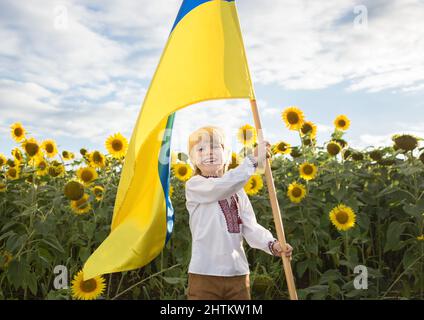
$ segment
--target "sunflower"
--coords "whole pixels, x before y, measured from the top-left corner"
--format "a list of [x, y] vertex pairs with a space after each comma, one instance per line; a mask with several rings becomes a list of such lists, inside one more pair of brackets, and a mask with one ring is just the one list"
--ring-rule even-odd
[[349, 149], [346, 149], [344, 150], [342, 155], [344, 160], [347, 160], [350, 156], [351, 158], [352, 153], [353, 152]]
[[8, 267], [9, 263], [13, 260], [13, 256], [9, 251], [5, 250], [1, 254], [3, 258], [3, 262], [2, 265], [0, 265], [1, 268], [4, 269]]
[[334, 121], [334, 124], [336, 128], [336, 129], [340, 130], [345, 131], [350, 127], [350, 120], [344, 115], [338, 115]]
[[274, 154], [290, 154], [291, 152], [291, 145], [288, 143], [281, 141], [280, 141], [273, 146], [272, 150]]
[[58, 150], [55, 141], [50, 139], [49, 139], [42, 141], [41, 148], [44, 150], [47, 157], [52, 158], [58, 153]]
[[302, 200], [306, 195], [306, 189], [303, 185], [296, 182], [294, 182], [289, 185], [287, 194], [290, 199], [293, 203], [298, 203], [302, 201]]
[[17, 142], [21, 142], [25, 137], [26, 130], [25, 130], [20, 122], [16, 122], [18, 123], [14, 123], [11, 127], [11, 134], [13, 139]]
[[293, 158], [297, 158], [301, 156], [302, 156], [302, 152], [301, 152], [300, 148], [295, 146], [296, 147], [291, 148], [291, 150], [290, 154]]
[[84, 187], [80, 182], [75, 180], [70, 180], [72, 181], [67, 182], [64, 188], [64, 193], [66, 197], [70, 200], [76, 201], [81, 199], [84, 195]]
[[174, 190], [173, 186], [171, 184], [169, 187], [169, 197], [172, 197]]
[[35, 138], [29, 138], [31, 139], [26, 139], [22, 144], [23, 151], [24, 149], [26, 153], [31, 159], [33, 157], [40, 156], [41, 152], [42, 152], [40, 147], [38, 143]]
[[83, 271], [81, 269], [74, 277], [71, 283], [72, 285], [72, 296], [77, 299], [86, 300], [91, 300], [95, 299], [101, 295], [104, 291], [106, 286], [105, 284], [105, 280], [103, 276], [97, 276], [88, 280], [84, 281], [83, 275]]
[[294, 130], [296, 131], [301, 129], [303, 125], [304, 121], [304, 115], [303, 111], [298, 108], [294, 106], [285, 109], [282, 113], [282, 118], [289, 130]]
[[36, 158], [35, 165], [36, 170], [36, 174], [39, 176], [44, 176], [48, 174], [49, 173], [48, 162], [43, 158]]
[[0, 168], [5, 165], [6, 165], [7, 161], [7, 159], [4, 154], [1, 154], [0, 152]]
[[192, 169], [190, 165], [185, 163], [177, 163], [172, 166], [173, 171], [177, 179], [178, 179], [183, 182], [188, 180], [191, 177], [192, 173]]
[[257, 141], [257, 133], [255, 128], [248, 124], [247, 124], [239, 128], [237, 136], [239, 141], [245, 146], [253, 146]]
[[20, 175], [20, 170], [18, 166], [14, 167], [9, 167], [9, 168], [6, 172], [6, 178], [9, 180], [14, 180], [19, 179]]
[[75, 157], [74, 153], [73, 153], [69, 151], [64, 150], [63, 152], [62, 150], [62, 156], [64, 160], [71, 160], [75, 158]]
[[303, 163], [299, 168], [299, 172], [301, 177], [305, 180], [311, 180], [315, 178], [317, 174], [317, 168], [314, 164], [306, 162], [307, 163]]
[[80, 154], [84, 157], [86, 154], [87, 153], [87, 149], [83, 148], [80, 149]]
[[338, 143], [334, 141], [330, 141], [327, 145], [327, 151], [331, 156], [335, 156], [340, 153], [340, 152], [342, 149], [341, 145]]
[[4, 182], [0, 182], [0, 192], [5, 192], [7, 188], [7, 186]]
[[75, 213], [79, 215], [84, 214], [90, 211], [91, 207], [91, 205], [89, 201], [89, 196], [88, 194], [84, 194], [79, 200], [71, 200], [71, 208], [73, 211]]
[[235, 152], [232, 152], [231, 159], [231, 160], [228, 166], [228, 170], [236, 168], [239, 164], [240, 163], [240, 159], [239, 155]]
[[85, 185], [89, 185], [95, 180], [99, 177], [98, 176], [97, 172], [94, 168], [90, 167], [82, 167], [77, 170], [77, 176]]
[[101, 201], [103, 197], [104, 193], [104, 188], [101, 186], [96, 186], [92, 188], [92, 192], [94, 193], [95, 197], [95, 198], [97, 201]]
[[424, 241], [424, 234], [420, 234], [422, 235], [416, 237], [416, 239], [420, 241]]
[[16, 147], [12, 149], [11, 153], [14, 158], [15, 159], [19, 162], [22, 162], [23, 160], [23, 156], [21, 150], [17, 147]]
[[372, 160], [377, 161], [377, 162], [382, 160], [383, 155], [380, 150], [373, 150], [369, 152], [369, 155]]
[[254, 195], [256, 194], [262, 189], [263, 185], [263, 181], [261, 176], [256, 174], [255, 174], [251, 176], [247, 182], [244, 187], [246, 194], [250, 195]]
[[317, 131], [317, 127], [313, 122], [309, 121], [304, 121], [304, 122], [300, 130], [301, 134], [303, 135], [307, 135], [312, 139], [316, 138]]
[[418, 139], [414, 136], [408, 134], [404, 134], [402, 135], [396, 135], [392, 136], [392, 140], [395, 144], [394, 146], [395, 150], [401, 149], [405, 151], [411, 151], [418, 147]]
[[353, 210], [349, 207], [342, 204], [341, 204], [333, 208], [329, 214], [330, 219], [334, 226], [340, 231], [345, 231], [353, 227], [354, 227], [355, 223], [356, 216]]
[[18, 167], [20, 166], [20, 162], [15, 159], [8, 159], [6, 163], [9, 167]]
[[346, 140], [342, 139], [333, 139], [333, 141], [337, 142], [342, 148], [343, 149], [348, 146], [348, 142]]
[[106, 158], [101, 152], [96, 150], [96, 151], [91, 152], [87, 155], [90, 165], [91, 165], [96, 168], [102, 168], [106, 166]]
[[125, 156], [126, 152], [127, 152], [128, 144], [127, 139], [120, 133], [116, 133], [116, 134], [109, 136], [105, 143], [106, 148], [111, 155], [115, 158], [119, 159]]
[[353, 152], [351, 156], [353, 160], [358, 161], [362, 161], [364, 159], [364, 155], [360, 152], [358, 151], [354, 151], [356, 152]]
[[48, 168], [48, 174], [53, 177], [63, 177], [65, 172], [65, 168], [63, 164], [57, 163], [54, 160]]

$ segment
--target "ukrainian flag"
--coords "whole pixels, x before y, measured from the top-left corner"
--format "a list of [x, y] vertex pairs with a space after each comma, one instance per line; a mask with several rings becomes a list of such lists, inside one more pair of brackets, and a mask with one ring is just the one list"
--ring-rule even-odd
[[175, 111], [185, 107], [203, 101], [215, 99], [244, 98], [255, 99], [247, 62], [236, 8], [234, 0], [184, 0], [179, 11], [139, 114], [130, 141], [128, 150], [122, 170], [116, 198], [110, 234], [85, 263], [83, 270], [85, 280], [102, 274], [130, 270], [142, 267], [157, 257], [169, 239], [173, 228], [174, 214], [169, 195], [170, 161], [170, 147]]

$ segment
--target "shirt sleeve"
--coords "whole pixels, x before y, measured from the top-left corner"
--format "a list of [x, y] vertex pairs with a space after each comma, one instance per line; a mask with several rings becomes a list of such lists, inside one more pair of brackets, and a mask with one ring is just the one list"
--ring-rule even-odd
[[185, 185], [186, 202], [206, 203], [215, 202], [229, 197], [244, 187], [250, 176], [254, 174], [257, 164], [251, 157], [246, 157], [242, 163], [235, 168], [228, 171], [221, 177], [211, 178], [207, 178], [200, 176], [195, 176], [188, 180]]
[[255, 214], [253, 208], [247, 195], [243, 189], [242, 191], [238, 193], [240, 196], [240, 208], [241, 212], [240, 214], [242, 222], [242, 230], [243, 236], [246, 240], [250, 247], [254, 248], [259, 249], [271, 255], [276, 255], [271, 251], [271, 247], [274, 242], [277, 241], [269, 230], [265, 228], [257, 222]]

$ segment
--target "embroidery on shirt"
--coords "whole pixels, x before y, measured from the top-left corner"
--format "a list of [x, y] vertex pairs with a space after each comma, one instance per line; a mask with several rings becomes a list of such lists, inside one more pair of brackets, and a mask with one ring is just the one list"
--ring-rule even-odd
[[239, 200], [237, 194], [231, 196], [231, 203], [229, 206], [227, 199], [219, 200], [218, 202], [224, 215], [226, 221], [227, 227], [228, 232], [233, 233], [240, 233], [240, 226], [238, 225], [242, 224], [242, 221], [239, 214]]

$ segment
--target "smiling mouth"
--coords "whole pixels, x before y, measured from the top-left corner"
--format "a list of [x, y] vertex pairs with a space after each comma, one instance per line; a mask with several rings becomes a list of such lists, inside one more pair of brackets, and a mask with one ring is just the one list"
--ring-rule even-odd
[[214, 158], [210, 158], [205, 160], [202, 162], [205, 164], [210, 164], [215, 162], [217, 160]]

